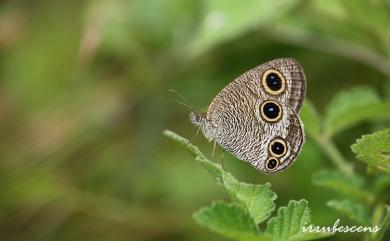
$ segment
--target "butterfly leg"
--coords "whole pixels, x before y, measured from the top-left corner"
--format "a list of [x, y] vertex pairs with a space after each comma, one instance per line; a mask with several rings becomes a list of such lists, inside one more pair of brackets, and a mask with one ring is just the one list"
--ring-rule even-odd
[[196, 137], [199, 133], [200, 129], [200, 125], [197, 129], [197, 130], [194, 136], [192, 137], [191, 138], [191, 139], [187, 141], [186, 145], [193, 143], [192, 142]]
[[222, 149], [221, 156], [221, 165], [224, 171], [225, 170], [226, 171], [225, 167], [224, 166], [224, 151], [226, 150]]
[[216, 141], [214, 140], [213, 139], [214, 145], [213, 143], [212, 155], [211, 159], [213, 162], [214, 158], [216, 145]]

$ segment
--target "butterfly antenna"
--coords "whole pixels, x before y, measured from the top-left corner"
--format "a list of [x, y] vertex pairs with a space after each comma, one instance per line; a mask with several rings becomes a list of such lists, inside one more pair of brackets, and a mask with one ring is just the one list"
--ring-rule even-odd
[[175, 100], [175, 102], [189, 108], [194, 112], [198, 114], [198, 111], [191, 106], [186, 103], [182, 102], [178, 100]]
[[176, 100], [176, 102], [180, 104], [189, 108], [196, 113], [199, 114], [199, 111], [185, 98], [180, 93], [173, 89], [169, 89], [169, 91], [175, 94], [184, 101], [184, 102]]
[[[189, 108], [198, 115], [200, 115], [199, 111], [194, 107], [193, 106], [188, 100], [177, 91], [173, 89], [169, 89], [169, 91], [175, 94], [184, 101], [184, 102], [177, 100], [174, 101], [180, 104]], [[198, 134], [201, 128], [201, 126], [199, 125], [195, 134], [191, 139], [187, 141], [186, 145], [188, 145], [192, 143], [195, 138]]]

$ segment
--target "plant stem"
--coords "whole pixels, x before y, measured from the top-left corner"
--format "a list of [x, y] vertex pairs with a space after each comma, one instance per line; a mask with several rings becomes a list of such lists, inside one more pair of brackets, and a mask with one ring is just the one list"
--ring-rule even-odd
[[374, 210], [374, 212], [372, 218], [372, 227], [376, 227], [374, 226], [381, 228], [375, 233], [370, 233], [366, 235], [364, 240], [367, 241], [380, 241], [383, 237], [384, 233], [387, 231], [390, 221], [390, 207], [383, 204], [379, 204]]
[[310, 32], [298, 27], [291, 27], [283, 24], [279, 24], [268, 30], [267, 35], [272, 37], [276, 40], [282, 42], [287, 42], [288, 44], [292, 44], [319, 51], [325, 52], [359, 61], [372, 67], [387, 76], [390, 76], [390, 62], [388, 58], [362, 45], [335, 37], [323, 34], [318, 34]]
[[347, 175], [351, 175], [354, 173], [352, 165], [348, 163], [344, 157], [339, 151], [336, 147], [334, 143], [327, 137], [323, 137], [325, 136], [323, 135], [316, 139], [320, 146], [329, 157], [336, 166], [340, 172]]

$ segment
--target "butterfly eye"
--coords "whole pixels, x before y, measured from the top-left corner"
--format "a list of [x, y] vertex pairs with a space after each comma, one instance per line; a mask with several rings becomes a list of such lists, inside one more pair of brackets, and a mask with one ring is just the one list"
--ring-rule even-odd
[[280, 157], [286, 154], [287, 150], [287, 147], [285, 141], [279, 138], [272, 141], [269, 146], [269, 150], [274, 156], [279, 157]]
[[274, 122], [278, 121], [281, 117], [282, 115], [282, 111], [281, 107], [277, 102], [271, 101], [266, 101], [261, 105], [260, 110], [262, 116], [265, 120], [270, 122]]
[[267, 160], [266, 165], [266, 169], [270, 171], [271, 171], [275, 170], [278, 165], [279, 165], [279, 161], [275, 158], [271, 158]]
[[278, 95], [282, 93], [285, 89], [285, 80], [281, 74], [277, 71], [273, 69], [270, 69], [265, 71], [262, 77], [262, 84], [266, 92], [273, 95]]

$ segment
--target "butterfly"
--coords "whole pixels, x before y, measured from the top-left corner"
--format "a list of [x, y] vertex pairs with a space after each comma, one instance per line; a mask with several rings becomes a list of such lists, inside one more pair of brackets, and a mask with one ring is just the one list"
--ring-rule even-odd
[[296, 60], [289, 58], [278, 58], [262, 64], [243, 73], [222, 89], [212, 101], [208, 108], [207, 112], [202, 113], [191, 111], [190, 116], [191, 122], [200, 128], [206, 138], [210, 141], [216, 143], [239, 159], [247, 162], [260, 171], [266, 173], [273, 173], [281, 171], [292, 165], [299, 153], [304, 142], [304, 134], [303, 125], [298, 115], [300, 109], [306, 93], [306, 84], [305, 75], [302, 67]]

